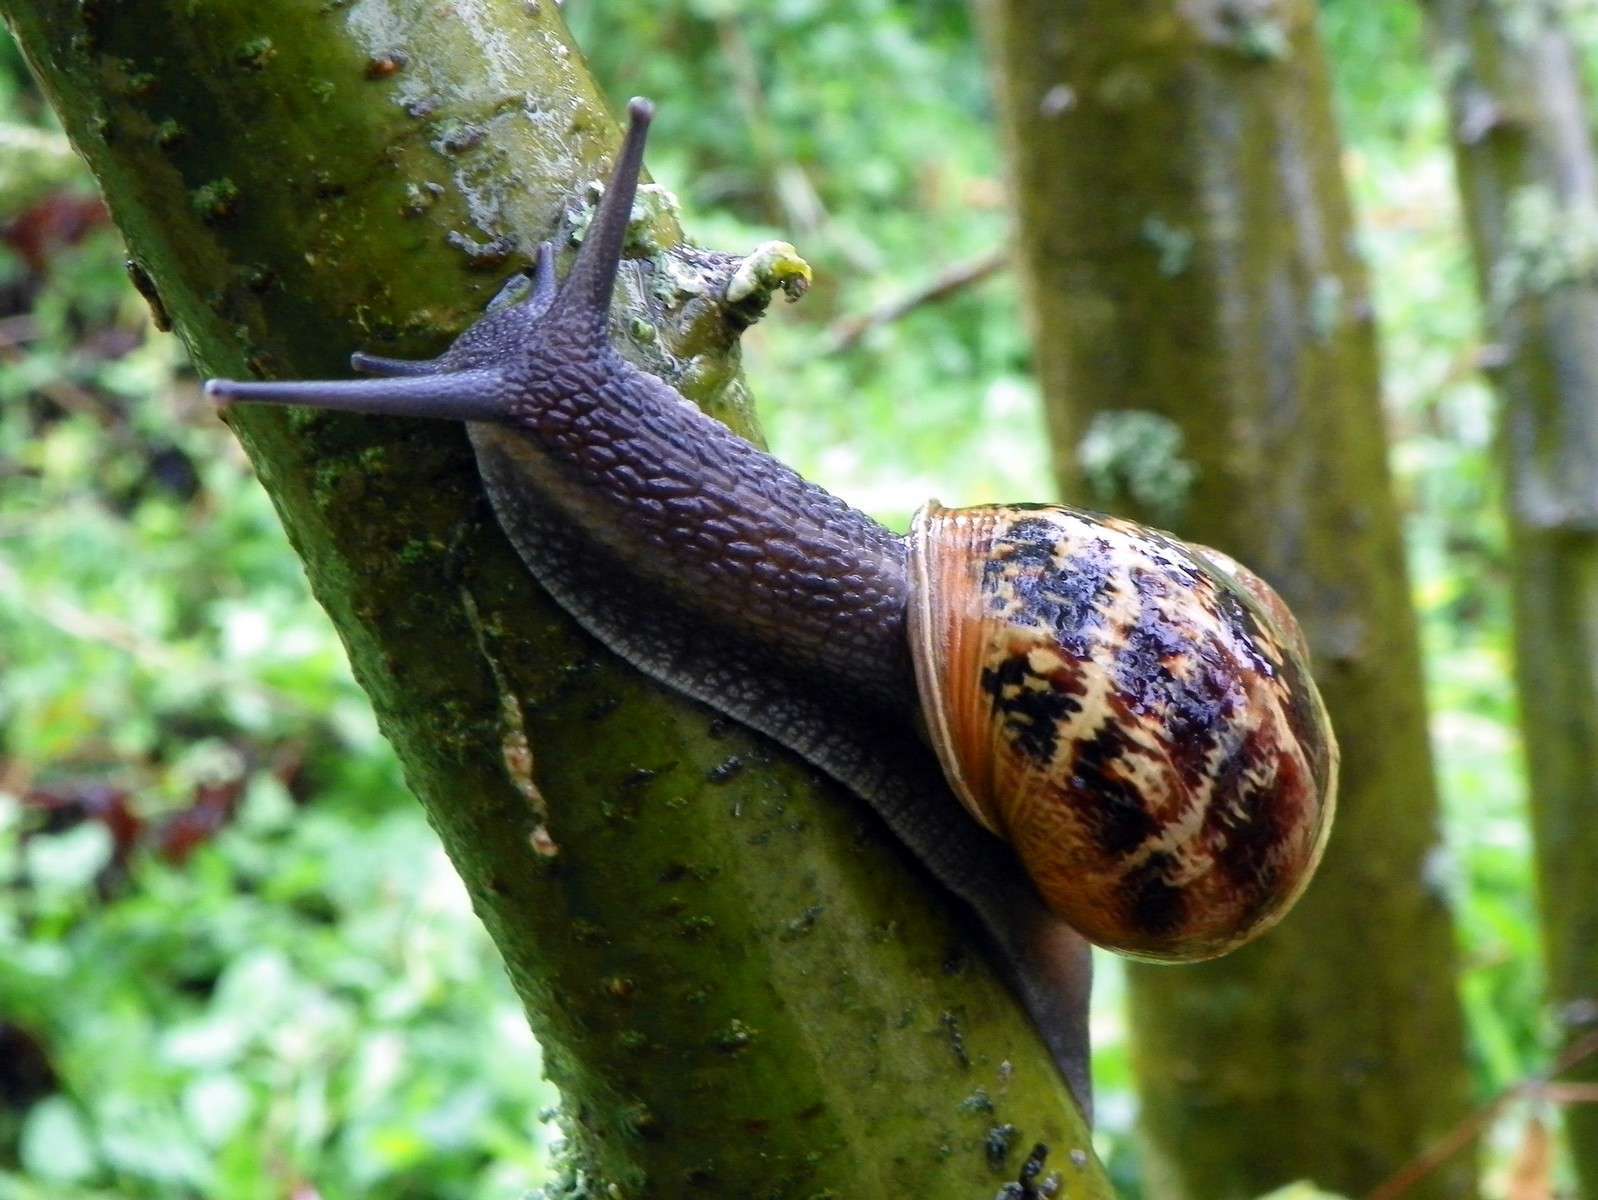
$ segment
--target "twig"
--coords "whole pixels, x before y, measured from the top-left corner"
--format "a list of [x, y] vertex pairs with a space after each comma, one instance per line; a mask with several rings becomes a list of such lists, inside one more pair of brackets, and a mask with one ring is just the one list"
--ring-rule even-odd
[[[1551, 1080], [1598, 1052], [1598, 1033], [1593, 1033], [1575, 1042], [1548, 1069], [1521, 1080], [1460, 1121], [1451, 1131], [1367, 1194], [1365, 1200], [1398, 1200], [1455, 1154], [1475, 1139], [1506, 1106], [1529, 1093], [1549, 1090]], [[1562, 1085], [1568, 1087], [1579, 1087], [1583, 1085]]]
[[0, 349], [23, 345], [35, 340], [41, 335], [37, 320], [31, 313], [22, 313], [0, 319]]
[[119, 419], [115, 408], [91, 391], [65, 378], [57, 378], [36, 386], [35, 392], [65, 412], [89, 417], [108, 427]]
[[765, 183], [781, 211], [784, 227], [810, 236], [828, 220], [828, 214], [808, 175], [800, 165], [782, 154], [780, 138], [772, 124], [755, 52], [736, 16], [718, 20], [717, 28], [722, 50], [730, 66], [756, 154], [767, 177]]
[[6, 561], [0, 558], [0, 597], [31, 613], [60, 632], [75, 639], [108, 646], [126, 654], [152, 674], [196, 676], [208, 686], [229, 694], [249, 693], [275, 711], [293, 713], [304, 708], [299, 701], [267, 685], [210, 664], [196, 662], [149, 638], [134, 628], [112, 618], [87, 611], [64, 597], [31, 591], [17, 571]]
[[1008, 247], [1002, 247], [984, 255], [952, 265], [916, 289], [882, 304], [863, 315], [844, 319], [834, 324], [824, 353], [839, 354], [854, 349], [867, 333], [876, 328], [896, 321], [918, 308], [941, 301], [996, 274], [1011, 263], [1011, 253]]
[[1542, 1094], [1543, 1098], [1553, 1105], [1565, 1105], [1598, 1103], [1598, 1084], [1588, 1083], [1568, 1083], [1564, 1084], [1552, 1083], [1546, 1086]]

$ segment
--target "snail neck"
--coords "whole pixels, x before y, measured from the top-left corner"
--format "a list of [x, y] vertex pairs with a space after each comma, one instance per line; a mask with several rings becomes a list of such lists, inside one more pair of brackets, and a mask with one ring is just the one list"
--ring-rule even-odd
[[[702, 413], [665, 384], [630, 365], [606, 344], [576, 355], [565, 345], [559, 362], [530, 362], [507, 380], [506, 419], [470, 425], [483, 476], [502, 519], [513, 489], [536, 487], [545, 503], [604, 548], [627, 573], [614, 586], [665, 590], [682, 608], [706, 618], [707, 636], [728, 635], [786, 665], [830, 679], [907, 716], [914, 711], [914, 685], [905, 624], [908, 585], [906, 548], [900, 538]], [[536, 574], [532, 548], [517, 545]]]

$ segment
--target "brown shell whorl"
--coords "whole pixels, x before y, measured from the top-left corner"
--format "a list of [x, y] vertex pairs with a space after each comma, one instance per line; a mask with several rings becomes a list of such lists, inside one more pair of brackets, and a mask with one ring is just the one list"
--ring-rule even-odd
[[1279, 920], [1308, 883], [1328, 834], [1336, 789], [1337, 749], [1324, 708], [1308, 672], [1302, 636], [1283, 602], [1264, 582], [1227, 557], [1132, 523], [1062, 507], [1009, 505], [953, 510], [933, 504], [918, 512], [911, 535], [911, 637], [925, 721], [944, 768], [961, 800], [984, 825], [1010, 840], [1048, 905], [1098, 945], [1148, 959], [1192, 960], [1218, 956]]

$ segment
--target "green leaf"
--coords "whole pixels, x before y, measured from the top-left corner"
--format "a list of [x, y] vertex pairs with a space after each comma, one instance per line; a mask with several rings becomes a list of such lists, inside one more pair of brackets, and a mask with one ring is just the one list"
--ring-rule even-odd
[[230, 1074], [211, 1074], [194, 1079], [184, 1090], [182, 1104], [190, 1126], [207, 1146], [220, 1146], [228, 1140], [250, 1114], [254, 1106], [253, 1094], [237, 1075]]
[[107, 828], [98, 822], [85, 822], [61, 834], [31, 838], [26, 847], [26, 869], [29, 878], [38, 886], [63, 891], [74, 891], [87, 888], [110, 861], [113, 850], [113, 840]]
[[82, 1182], [93, 1174], [98, 1164], [92, 1138], [77, 1108], [64, 1097], [54, 1096], [41, 1101], [30, 1110], [23, 1124], [19, 1148], [21, 1163], [28, 1173], [41, 1179], [64, 1183]]

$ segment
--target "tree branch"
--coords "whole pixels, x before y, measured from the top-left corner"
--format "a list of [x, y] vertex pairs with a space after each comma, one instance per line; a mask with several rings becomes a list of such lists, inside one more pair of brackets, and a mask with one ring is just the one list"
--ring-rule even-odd
[[[456, 426], [253, 410], [230, 417], [348, 649], [357, 675], [506, 962], [564, 1096], [574, 1176], [601, 1195], [985, 1197], [1019, 1173], [1032, 1142], [1046, 1142], [1073, 1195], [1108, 1195], [1082, 1125], [1039, 1039], [975, 946], [974, 935], [861, 807], [774, 747], [649, 683], [580, 633], [533, 585], [486, 511], [466, 438]], [[441, 7], [416, 0], [211, 0], [4, 0], [0, 8], [101, 185], [132, 254], [202, 371], [220, 375], [330, 376], [354, 348], [418, 357], [440, 351], [539, 240], [560, 230], [615, 144], [616, 132], [553, 5], [504, 0]], [[636, 355], [736, 429], [753, 434], [713, 262], [679, 249], [675, 217], [664, 211], [649, 223], [653, 288], [632, 274], [622, 288]]]
[[866, 335], [874, 329], [899, 320], [921, 307], [940, 302], [991, 277], [1010, 264], [1014, 253], [1007, 245], [982, 255], [953, 264], [920, 285], [875, 307], [865, 314], [836, 321], [831, 329], [825, 352], [830, 355], [844, 353], [855, 348]]

